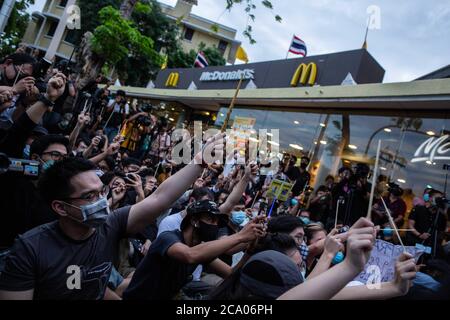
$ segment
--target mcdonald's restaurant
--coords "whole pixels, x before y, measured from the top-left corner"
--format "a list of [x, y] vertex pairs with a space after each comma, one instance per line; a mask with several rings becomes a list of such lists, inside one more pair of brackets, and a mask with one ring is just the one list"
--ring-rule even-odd
[[259, 129], [279, 129], [279, 154], [309, 155], [312, 160], [311, 171], [314, 185], [322, 184], [328, 174], [335, 175], [341, 166], [351, 166], [360, 162], [373, 166], [378, 143], [381, 139], [381, 148], [379, 164], [380, 173], [390, 178], [405, 189], [411, 189], [417, 195], [421, 195], [428, 184], [439, 190], [446, 190], [447, 178], [450, 168], [450, 67], [443, 68], [412, 82], [394, 83], [382, 83], [385, 72], [383, 68], [366, 49], [350, 51], [300, 58], [227, 66], [201, 68], [161, 70], [156, 79], [148, 88], [123, 88], [130, 96], [150, 102], [164, 116], [179, 127], [185, 122], [201, 121], [210, 127], [220, 128], [224, 122], [228, 108], [241, 78], [243, 79], [229, 125], [233, 126], [233, 121], [247, 121], [257, 133]]

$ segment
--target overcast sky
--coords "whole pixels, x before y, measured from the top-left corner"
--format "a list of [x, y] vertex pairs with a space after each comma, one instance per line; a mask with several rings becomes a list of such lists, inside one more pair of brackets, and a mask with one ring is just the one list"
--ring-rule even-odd
[[[262, 7], [259, 0], [253, 1], [261, 7], [255, 12], [256, 20], [253, 25], [253, 35], [257, 43], [252, 46], [242, 34], [247, 21], [243, 10], [245, 5], [238, 5], [230, 11], [224, 11], [226, 0], [198, 0], [199, 5], [193, 8], [193, 13], [233, 28], [237, 30], [237, 39], [241, 41], [250, 58], [250, 62], [284, 59], [291, 40], [294, 33], [306, 42], [309, 56], [355, 49], [362, 47], [368, 15], [367, 8], [372, 5], [380, 7], [380, 29], [370, 30], [368, 40], [368, 50], [386, 70], [384, 82], [394, 82], [409, 81], [446, 65], [450, 65], [450, 0], [434, 0], [430, 1], [416, 0], [313, 0], [272, 0], [274, 7], [273, 12]], [[45, 0], [37, 0], [31, 11], [42, 9]], [[177, 0], [160, 0], [161, 2], [174, 6]], [[275, 22], [274, 15], [279, 14], [283, 19], [282, 23]]]

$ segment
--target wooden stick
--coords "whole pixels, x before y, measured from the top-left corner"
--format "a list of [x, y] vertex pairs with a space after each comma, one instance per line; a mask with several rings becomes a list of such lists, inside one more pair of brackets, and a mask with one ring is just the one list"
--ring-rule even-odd
[[226, 118], [222, 127], [221, 130], [222, 133], [226, 131], [231, 115], [232, 112], [238, 95], [243, 81], [243, 75], [242, 75], [239, 82], [234, 96], [228, 109], [228, 111], [226, 117]]
[[17, 84], [18, 80], [19, 77], [22, 72], [23, 65], [21, 65], [18, 72], [17, 73], [15, 80], [12, 87], [13, 87]]
[[[412, 232], [415, 230], [413, 229], [396, 229], [400, 232]], [[394, 229], [388, 228], [383, 228], [385, 229], [380, 229], [383, 230], [394, 231]]]
[[381, 200], [383, 204], [389, 219], [390, 224], [392, 225], [393, 229], [397, 236], [402, 247], [404, 252], [406, 252], [405, 246], [404, 245], [402, 241], [398, 231], [397, 226], [396, 226], [389, 209], [388, 208], [382, 196], [381, 199]]
[[336, 209], [335, 223], [334, 228], [335, 230], [337, 227], [337, 223], [338, 217], [339, 207], [342, 202], [342, 200], [340, 199], [338, 199]]
[[379, 159], [381, 148], [381, 140], [379, 140], [378, 143], [376, 158], [372, 181], [371, 191], [368, 209], [367, 215], [367, 219], [371, 220], [372, 214], [372, 208], [374, 195], [376, 182], [378, 169], [379, 163]]
[[258, 196], [260, 192], [259, 190], [256, 194], [251, 206], [252, 210], [253, 208], [255, 203]]

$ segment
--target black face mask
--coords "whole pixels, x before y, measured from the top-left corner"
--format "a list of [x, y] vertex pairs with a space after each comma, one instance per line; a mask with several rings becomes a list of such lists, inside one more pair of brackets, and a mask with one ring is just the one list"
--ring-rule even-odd
[[301, 168], [304, 170], [306, 170], [308, 165], [309, 164], [301, 163], [300, 165], [300, 169]]
[[201, 221], [199, 221], [199, 226], [198, 231], [200, 238], [201, 241], [206, 242], [217, 240], [217, 239], [219, 228], [217, 225], [213, 225], [205, 223]]

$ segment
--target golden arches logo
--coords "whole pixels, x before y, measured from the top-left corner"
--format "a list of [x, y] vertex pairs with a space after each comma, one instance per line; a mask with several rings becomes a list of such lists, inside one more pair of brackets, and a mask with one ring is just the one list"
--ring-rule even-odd
[[175, 72], [172, 72], [168, 77], [166, 82], [165, 85], [167, 87], [176, 87], [178, 85], [179, 77], [179, 73]]
[[317, 76], [317, 66], [316, 64], [312, 62], [307, 65], [304, 63], [300, 64], [296, 70], [292, 78], [291, 82], [291, 86], [296, 87], [297, 86], [299, 82], [303, 85], [307, 84], [311, 86], [315, 84]]

